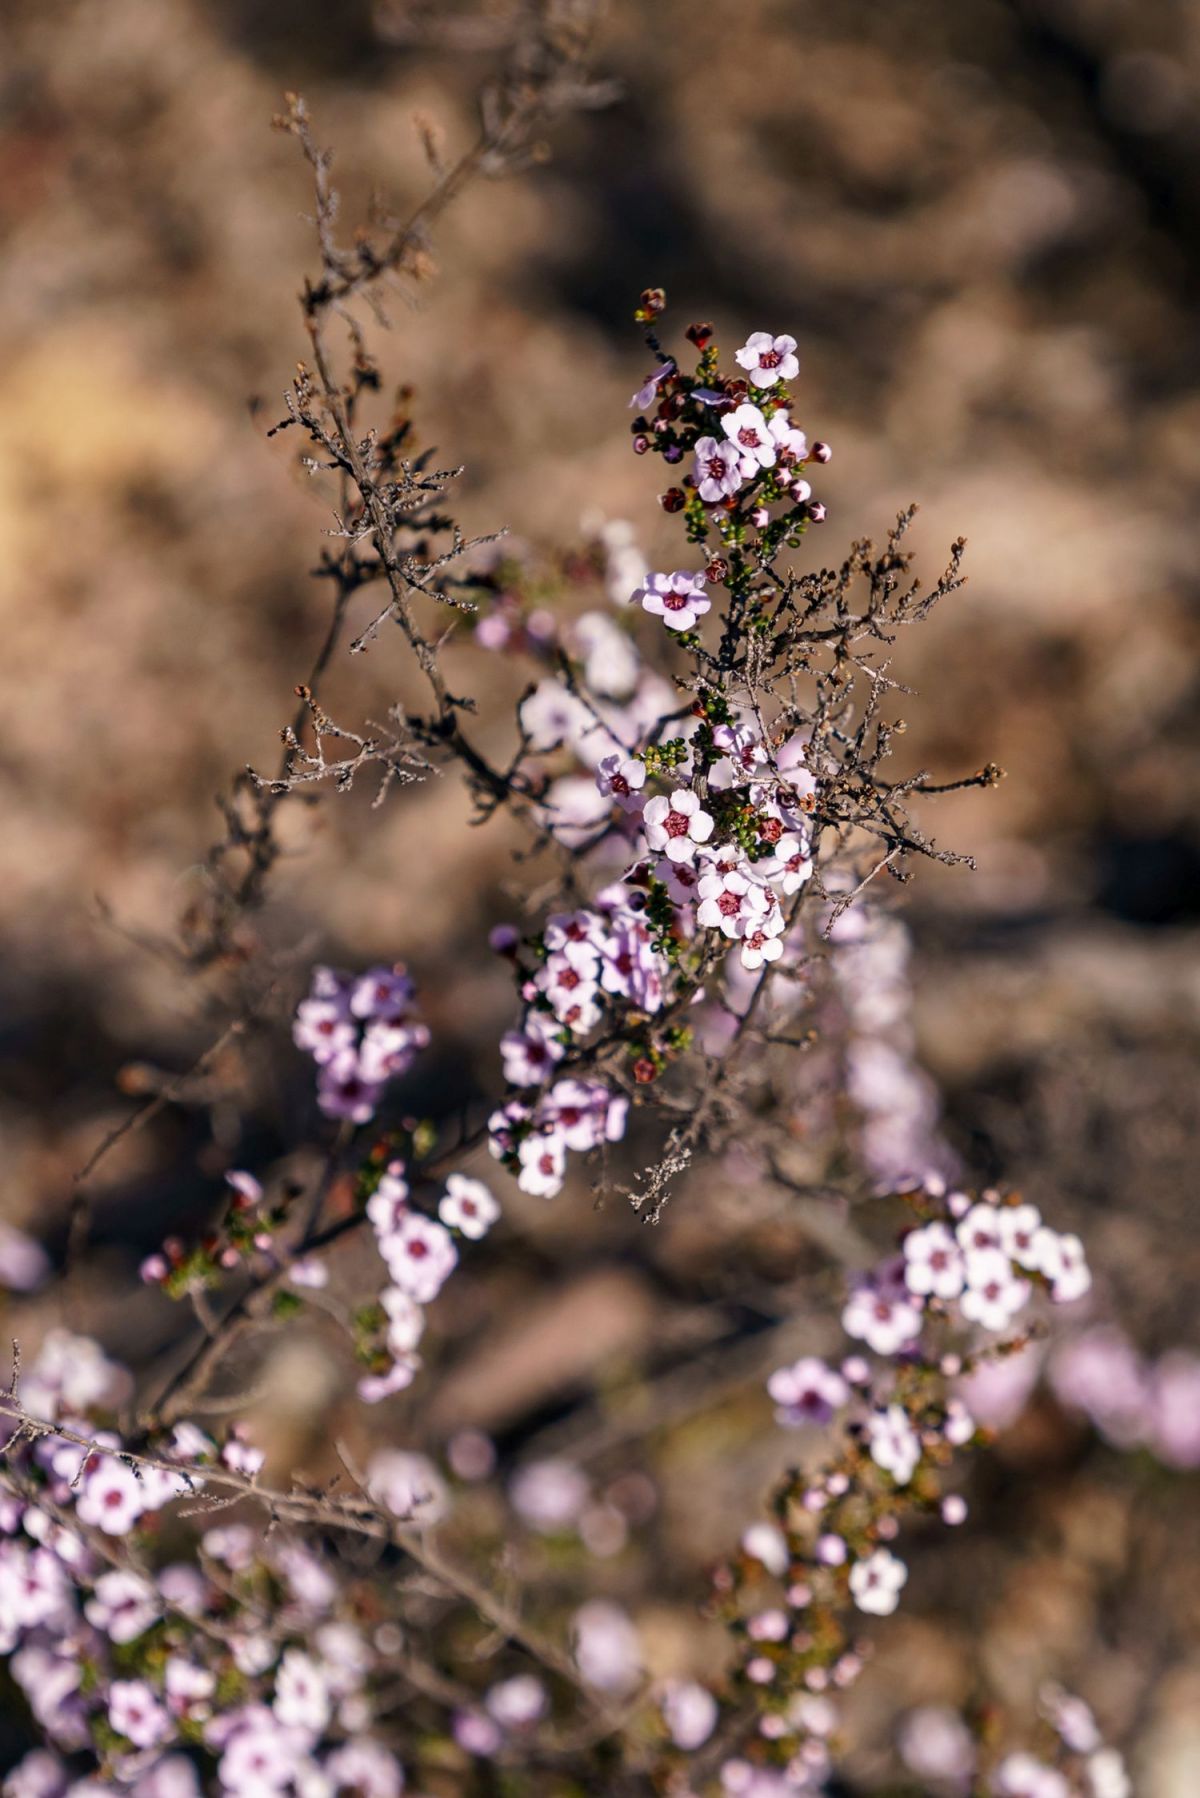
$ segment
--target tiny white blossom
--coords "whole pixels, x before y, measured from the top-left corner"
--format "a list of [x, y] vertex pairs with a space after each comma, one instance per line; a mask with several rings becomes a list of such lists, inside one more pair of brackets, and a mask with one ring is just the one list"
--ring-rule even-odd
[[860, 1610], [875, 1615], [888, 1615], [895, 1611], [899, 1600], [899, 1593], [908, 1578], [908, 1570], [904, 1563], [881, 1547], [852, 1567], [849, 1578], [850, 1590], [855, 1603]]

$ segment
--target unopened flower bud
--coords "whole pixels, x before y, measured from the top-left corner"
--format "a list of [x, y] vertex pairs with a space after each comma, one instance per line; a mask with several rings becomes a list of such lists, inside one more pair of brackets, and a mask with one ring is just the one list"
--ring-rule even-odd
[[807, 516], [809, 521], [815, 524], [820, 524], [826, 521], [827, 509], [823, 502], [817, 501], [807, 505]]
[[674, 487], [669, 489], [659, 497], [659, 502], [665, 512], [674, 513], [681, 511], [686, 503], [686, 497], [682, 489]]
[[769, 521], [770, 515], [767, 506], [760, 505], [755, 507], [751, 513], [751, 521], [755, 528], [762, 529]]
[[667, 297], [664, 289], [658, 288], [643, 290], [640, 299], [641, 310], [654, 315], [659, 315], [665, 310], [667, 303]]
[[635, 454], [644, 455], [650, 448], [650, 438], [643, 433], [634, 438], [632, 446]]
[[694, 323], [686, 329], [686, 338], [702, 351], [707, 348], [714, 335], [714, 326], [709, 323]]
[[812, 459], [824, 464], [829, 463], [832, 458], [832, 448], [828, 443], [818, 440], [812, 444], [810, 452]]
[[941, 1509], [941, 1515], [944, 1522], [951, 1527], [959, 1525], [965, 1521], [968, 1510], [967, 1503], [961, 1495], [951, 1494], [942, 1500]]
[[663, 451], [664, 460], [670, 464], [675, 464], [682, 460], [684, 452], [678, 444], [673, 443], [666, 446]]
[[505, 923], [494, 926], [488, 936], [489, 946], [493, 953], [508, 956], [515, 954], [520, 941], [519, 933], [513, 925]]
[[634, 1080], [640, 1084], [650, 1084], [656, 1077], [656, 1069], [653, 1061], [646, 1057], [638, 1057], [633, 1066]]

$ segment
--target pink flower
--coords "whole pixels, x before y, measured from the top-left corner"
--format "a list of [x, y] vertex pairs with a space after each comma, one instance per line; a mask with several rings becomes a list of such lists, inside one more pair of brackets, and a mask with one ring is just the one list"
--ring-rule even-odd
[[662, 362], [633, 395], [629, 403], [630, 408], [643, 412], [654, 402], [659, 385], [674, 373], [676, 365], [672, 359]]
[[273, 1710], [280, 1723], [315, 1734], [321, 1731], [329, 1720], [331, 1708], [327, 1686], [316, 1663], [299, 1649], [289, 1648], [284, 1653], [276, 1673]]
[[842, 1315], [842, 1323], [847, 1335], [866, 1342], [876, 1354], [891, 1356], [909, 1345], [919, 1335], [921, 1316], [917, 1301], [900, 1288], [874, 1280], [865, 1280], [854, 1289]]
[[902, 1407], [892, 1403], [885, 1410], [874, 1412], [867, 1422], [869, 1452], [876, 1465], [890, 1473], [898, 1485], [908, 1484], [921, 1458], [920, 1442]]
[[153, 1588], [136, 1574], [117, 1568], [102, 1575], [96, 1581], [92, 1596], [85, 1604], [84, 1611], [88, 1621], [108, 1635], [113, 1642], [123, 1644], [132, 1641], [145, 1632], [162, 1613], [161, 1605]]
[[674, 1745], [688, 1753], [697, 1749], [710, 1737], [717, 1721], [718, 1709], [716, 1701], [708, 1689], [695, 1682], [672, 1679], [665, 1682], [660, 1690], [659, 1703], [665, 1725]]
[[380, 1744], [369, 1738], [360, 1736], [352, 1739], [334, 1750], [325, 1761], [324, 1774], [332, 1781], [336, 1792], [348, 1791], [357, 1794], [359, 1798], [399, 1798], [404, 1786], [404, 1775], [394, 1756]]
[[520, 1169], [518, 1184], [522, 1191], [549, 1198], [555, 1196], [561, 1188], [565, 1171], [566, 1148], [562, 1138], [556, 1134], [538, 1132], [522, 1140], [518, 1150]]
[[[297, 1047], [311, 1054], [318, 1063], [326, 1063], [339, 1053], [353, 1048], [357, 1035], [345, 993], [337, 993], [331, 996], [311, 996], [302, 1001], [297, 1008], [293, 1029], [293, 1039]], [[314, 987], [317, 973], [328, 970], [314, 970]]]
[[113, 1729], [137, 1748], [147, 1748], [157, 1745], [173, 1733], [170, 1715], [158, 1701], [149, 1685], [144, 1680], [115, 1680], [108, 1691], [108, 1719]]
[[783, 952], [782, 933], [785, 928], [785, 920], [776, 902], [764, 917], [749, 927], [741, 940], [740, 960], [743, 967], [748, 971], [756, 971], [765, 963], [771, 963], [779, 959]]
[[813, 865], [807, 840], [798, 834], [787, 833], [777, 841], [770, 856], [755, 862], [755, 870], [779, 885], [786, 896], [795, 893], [813, 874]]
[[614, 799], [624, 812], [633, 813], [639, 810], [641, 805], [640, 792], [645, 783], [646, 769], [644, 762], [637, 758], [615, 753], [603, 758], [596, 769], [596, 784], [601, 794]]
[[568, 1150], [584, 1153], [607, 1141], [617, 1141], [623, 1136], [628, 1103], [624, 1095], [615, 1093], [599, 1082], [589, 1082], [572, 1078], [557, 1081], [539, 1111], [539, 1120], [549, 1125]]
[[548, 1703], [545, 1688], [537, 1677], [531, 1674], [520, 1674], [496, 1684], [487, 1692], [484, 1700], [486, 1708], [496, 1722], [504, 1729], [518, 1729], [525, 1728], [536, 1722], [545, 1712]]
[[933, 1296], [948, 1300], [957, 1297], [962, 1290], [964, 1281], [963, 1257], [951, 1232], [943, 1222], [933, 1222], [911, 1233], [904, 1239], [905, 1283], [910, 1291], [922, 1297]]
[[437, 1523], [447, 1514], [449, 1499], [445, 1483], [431, 1461], [421, 1454], [394, 1449], [378, 1451], [370, 1460], [367, 1470], [367, 1486], [371, 1496], [399, 1519], [424, 1527]]
[[457, 1251], [448, 1230], [441, 1224], [413, 1212], [404, 1216], [395, 1232], [381, 1238], [379, 1246], [395, 1285], [419, 1304], [427, 1304], [434, 1299], [457, 1262]]
[[98, 1459], [94, 1468], [86, 1474], [76, 1509], [80, 1521], [109, 1535], [120, 1536], [129, 1532], [145, 1509], [140, 1482], [132, 1469], [116, 1459], [106, 1456]]
[[366, 1123], [372, 1118], [383, 1090], [382, 1082], [367, 1079], [361, 1068], [356, 1048], [347, 1048], [340, 1051], [318, 1068], [318, 1105], [327, 1115], [347, 1119], [356, 1124]]
[[881, 1547], [852, 1567], [849, 1578], [850, 1590], [855, 1603], [860, 1610], [875, 1615], [889, 1615], [897, 1608], [900, 1591], [909, 1576], [906, 1565]]
[[797, 340], [788, 334], [772, 337], [771, 333], [760, 331], [751, 334], [745, 345], [734, 354], [736, 362], [747, 371], [754, 386], [769, 387], [780, 381], [791, 381], [799, 373], [799, 362], [796, 354]]
[[736, 866], [715, 868], [700, 880], [698, 888], [700, 903], [697, 910], [697, 923], [705, 928], [718, 928], [725, 936], [735, 939], [741, 938], [761, 923], [768, 910], [768, 901], [761, 887]]
[[703, 591], [705, 579], [703, 573], [693, 574], [678, 570], [668, 574], [649, 574], [632, 598], [640, 601], [646, 613], [662, 617], [668, 628], [682, 632], [691, 631], [699, 618], [711, 609], [711, 603]]
[[1001, 1249], [983, 1249], [967, 1253], [965, 1260], [966, 1288], [958, 1301], [964, 1317], [990, 1331], [998, 1332], [1007, 1328], [1012, 1318], [1025, 1305], [1030, 1293], [1029, 1283], [1015, 1276], [1008, 1256]]
[[776, 1370], [767, 1381], [767, 1391], [778, 1407], [776, 1420], [787, 1427], [799, 1427], [805, 1424], [823, 1424], [830, 1420], [835, 1410], [847, 1402], [850, 1389], [842, 1376], [817, 1357], [803, 1357], [790, 1366]]
[[714, 826], [714, 819], [703, 810], [695, 793], [687, 789], [678, 789], [668, 797], [656, 796], [646, 803], [642, 820], [648, 846], [651, 850], [664, 853], [670, 862], [693, 861], [696, 848], [710, 840]]
[[354, 982], [349, 1001], [351, 1013], [362, 1019], [382, 1018], [391, 1021], [401, 1020], [411, 1011], [415, 998], [415, 990], [411, 979], [402, 964], [394, 967], [377, 967], [369, 970]]
[[563, 1058], [565, 1050], [559, 1039], [562, 1029], [561, 1022], [531, 1008], [526, 1017], [522, 1030], [509, 1032], [502, 1037], [500, 1045], [505, 1079], [514, 1086], [522, 1087], [539, 1085], [552, 1065]]
[[488, 1188], [481, 1182], [455, 1173], [447, 1177], [445, 1196], [439, 1202], [439, 1217], [447, 1227], [456, 1228], [467, 1238], [475, 1240], [482, 1238], [500, 1215], [500, 1206]]
[[764, 415], [758, 407], [746, 402], [721, 419], [721, 427], [740, 456], [743, 478], [749, 479], [756, 475], [760, 469], [774, 466], [777, 458], [777, 448]]
[[[795, 426], [785, 413], [779, 411], [770, 419], [768, 428], [776, 445], [778, 464], [784, 472], [807, 460], [808, 448], [806, 434]], [[795, 497], [808, 497], [807, 492]], [[806, 487], [808, 483], [798, 483]]]
[[707, 504], [715, 504], [737, 492], [743, 481], [742, 457], [732, 443], [709, 436], [699, 440], [695, 447], [695, 464], [694, 477], [700, 498]]

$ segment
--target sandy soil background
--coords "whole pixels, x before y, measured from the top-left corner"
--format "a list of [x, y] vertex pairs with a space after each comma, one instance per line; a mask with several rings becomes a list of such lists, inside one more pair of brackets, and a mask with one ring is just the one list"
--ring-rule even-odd
[[[1103, 1304], [1148, 1354], [1197, 1339], [1194, 1114], [1200, 1024], [1196, 513], [1200, 481], [1200, 18], [1168, 0], [843, 0], [835, 8], [802, 0], [614, 1], [597, 58], [622, 98], [563, 127], [547, 167], [468, 193], [439, 236], [439, 275], [395, 311], [386, 357], [443, 459], [463, 463], [462, 522], [538, 548], [574, 537], [591, 514], [632, 518], [648, 550], [671, 540], [646, 465], [629, 455], [626, 398], [646, 370], [630, 311], [642, 286], [663, 283], [677, 324], [712, 317], [729, 347], [767, 324], [802, 340], [802, 424], [833, 443], [824, 556], [916, 499], [925, 572], [966, 535], [971, 584], [902, 649], [914, 757], [944, 775], [997, 760], [1009, 776], [996, 792], [945, 801], [938, 837], [979, 857], [978, 873], [925, 869], [909, 891], [921, 1057], [943, 1088], [949, 1137], [982, 1178], [1005, 1173], [1088, 1237]], [[230, 772], [268, 763], [322, 630], [322, 589], [307, 578], [328, 517], [286, 438], [265, 440], [303, 342], [294, 294], [312, 258], [305, 178], [293, 145], [267, 128], [284, 88], [305, 92], [354, 217], [376, 185], [401, 209], [424, 191], [418, 115], [453, 149], [466, 143], [488, 50], [405, 41], [361, 4], [240, 0], [18, 4], [0, 19], [0, 597], [5, 874], [0, 886], [0, 1214], [62, 1251], [73, 1171], [128, 1106], [117, 1083], [130, 1062], [185, 1071], [212, 1036], [208, 991], [143, 942], [186, 908]], [[601, 1477], [649, 1469], [661, 1494], [656, 1519], [603, 1577], [634, 1610], [663, 1664], [707, 1652], [691, 1621], [699, 1564], [749, 1511], [779, 1454], [745, 1341], [715, 1364], [723, 1401], [702, 1404], [705, 1342], [738, 1317], [802, 1320], [817, 1281], [803, 1241], [746, 1201], [675, 1214], [658, 1234], [564, 1197], [553, 1210], [522, 1206], [498, 1261], [445, 1301], [445, 1380], [424, 1428], [434, 1443], [468, 1419], [495, 1430], [510, 1454], [581, 1442]], [[979, 1476], [976, 1524], [928, 1556], [863, 1698], [863, 1776], [902, 1703], [965, 1689], [968, 1645], [1003, 1696], [1020, 1697], [1046, 1672], [1082, 1688], [1135, 1755], [1139, 1794], [1191, 1798], [1200, 1786], [1200, 1510], [1196, 1478], [1114, 1453], [1042, 1400], [1000, 1439]], [[508, 987], [477, 947], [515, 877], [503, 829], [462, 839], [465, 803], [450, 778], [416, 787], [373, 815], [357, 795], [299, 815], [261, 929], [268, 941], [351, 963], [404, 957], [418, 973], [438, 1045], [412, 1101], [445, 1112], [497, 1083], [482, 1045], [507, 1017]], [[256, 1102], [171, 1110], [109, 1160], [96, 1194], [91, 1275], [71, 1296], [75, 1317], [138, 1362], [161, 1350], [179, 1320], [133, 1281], [138, 1255], [212, 1206], [221, 1167], [271, 1158], [308, 1102], [307, 1069], [290, 1050], [260, 1043], [247, 1059]], [[271, 1349], [269, 1423], [278, 1457], [312, 1454], [347, 1377], [321, 1342], [290, 1338]], [[387, 643], [333, 677], [334, 716], [379, 716], [403, 678]], [[678, 1428], [665, 1428], [647, 1374], [681, 1361]], [[30, 1344], [62, 1306], [55, 1286], [13, 1310]], [[470, 680], [497, 683], [485, 729], [504, 740], [502, 677], [465, 649]], [[379, 1426], [407, 1439], [414, 1426], [402, 1405]]]

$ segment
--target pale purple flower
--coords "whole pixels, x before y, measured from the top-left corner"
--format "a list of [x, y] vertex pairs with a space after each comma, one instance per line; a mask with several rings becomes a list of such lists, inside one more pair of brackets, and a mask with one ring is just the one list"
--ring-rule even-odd
[[145, 1509], [141, 1485], [132, 1468], [111, 1457], [97, 1457], [95, 1466], [85, 1475], [76, 1508], [76, 1514], [81, 1522], [113, 1536], [123, 1536], [130, 1531]]
[[983, 1249], [967, 1253], [965, 1257], [966, 1286], [958, 1301], [964, 1317], [990, 1331], [1003, 1331], [1026, 1303], [1030, 1294], [1030, 1284], [1016, 1276], [1009, 1258], [1000, 1249]]
[[590, 725], [591, 719], [586, 707], [556, 679], [545, 679], [522, 702], [519, 709], [521, 727], [528, 739], [528, 746], [534, 753], [547, 753], [564, 742], [571, 742]]
[[383, 1374], [366, 1374], [356, 1382], [356, 1392], [364, 1403], [374, 1405], [407, 1388], [412, 1384], [420, 1365], [418, 1358], [411, 1355], [399, 1354]]
[[770, 387], [780, 381], [791, 381], [799, 373], [799, 362], [796, 354], [797, 340], [789, 335], [772, 336], [769, 332], [759, 331], [751, 334], [745, 345], [735, 352], [735, 360], [747, 372], [752, 383], [758, 387]]
[[359, 1049], [359, 1072], [364, 1081], [381, 1085], [404, 1074], [411, 1065], [417, 1053], [428, 1046], [430, 1039], [428, 1028], [418, 1021], [405, 1021], [376, 1018], [367, 1023]]
[[163, 1676], [167, 1706], [173, 1715], [203, 1718], [210, 1714], [209, 1700], [215, 1691], [217, 1677], [211, 1670], [197, 1665], [178, 1654], [171, 1654], [166, 1663]]
[[1023, 1203], [1016, 1206], [998, 1207], [995, 1216], [1001, 1246], [1011, 1259], [1023, 1267], [1033, 1269], [1038, 1266], [1039, 1254], [1038, 1232], [1042, 1225], [1040, 1213], [1033, 1204]]
[[590, 1487], [586, 1476], [571, 1463], [560, 1459], [547, 1459], [530, 1463], [516, 1472], [509, 1486], [509, 1496], [514, 1508], [528, 1526], [544, 1534], [555, 1534], [573, 1528], [590, 1496]]
[[529, 1727], [545, 1714], [547, 1707], [547, 1695], [541, 1681], [534, 1674], [520, 1674], [493, 1685], [485, 1696], [485, 1707], [492, 1717], [503, 1729], [518, 1730]]
[[553, 1064], [562, 1059], [566, 1049], [559, 1039], [563, 1027], [559, 1020], [532, 1008], [527, 1014], [521, 1030], [508, 1032], [502, 1037], [500, 1045], [504, 1076], [510, 1084], [520, 1087], [539, 1085]]
[[109, 1636], [114, 1643], [123, 1644], [132, 1641], [145, 1632], [162, 1614], [162, 1608], [154, 1589], [138, 1575], [122, 1569], [113, 1569], [96, 1579], [92, 1597], [84, 1604], [84, 1612], [89, 1622]]
[[584, 1604], [575, 1614], [573, 1621], [574, 1657], [584, 1682], [598, 1690], [620, 1694], [631, 1690], [640, 1679], [641, 1648], [637, 1630], [625, 1611], [611, 1601], [596, 1599]]
[[601, 984], [604, 991], [626, 998], [640, 1010], [650, 1013], [660, 1010], [668, 966], [651, 942], [648, 928], [633, 911], [624, 911], [614, 916], [611, 930], [601, 944]]
[[700, 498], [707, 504], [714, 504], [737, 492], [744, 480], [742, 457], [731, 442], [708, 436], [699, 440], [695, 447], [695, 464], [694, 477]]
[[656, 796], [646, 803], [642, 816], [642, 822], [648, 846], [652, 851], [664, 853], [669, 862], [693, 861], [697, 847], [709, 841], [714, 827], [714, 819], [701, 808], [697, 795], [689, 789], [680, 788], [667, 796]]
[[908, 1577], [907, 1567], [887, 1550], [880, 1548], [851, 1568], [849, 1579], [851, 1596], [859, 1609], [873, 1615], [889, 1615], [897, 1608], [900, 1592]]
[[957, 1712], [945, 1705], [926, 1705], [908, 1712], [901, 1723], [898, 1735], [899, 1752], [908, 1769], [921, 1778], [952, 1782], [964, 1787], [975, 1766], [975, 1748], [969, 1729]]
[[919, 1302], [902, 1288], [898, 1289], [872, 1280], [862, 1280], [854, 1289], [842, 1314], [842, 1324], [847, 1334], [856, 1339], [865, 1341], [874, 1352], [883, 1356], [892, 1356], [912, 1343], [919, 1333], [921, 1322]]
[[629, 403], [630, 409], [636, 409], [640, 412], [645, 411], [654, 401], [660, 384], [674, 374], [676, 366], [673, 360], [668, 359], [660, 364], [656, 370], [650, 375], [634, 394]]
[[635, 690], [641, 666], [640, 657], [631, 636], [617, 625], [606, 612], [592, 611], [582, 614], [572, 625], [570, 633], [572, 650], [584, 658], [584, 683], [592, 695], [615, 700], [627, 700]]
[[454, 1173], [447, 1177], [445, 1194], [439, 1203], [438, 1214], [443, 1224], [450, 1228], [458, 1229], [463, 1236], [473, 1240], [481, 1239], [500, 1215], [500, 1206], [490, 1191], [482, 1182]]
[[0, 1286], [19, 1292], [33, 1291], [44, 1281], [50, 1270], [50, 1259], [38, 1243], [25, 1233], [0, 1220]]
[[302, 1759], [307, 1758], [305, 1738], [302, 1733], [282, 1725], [266, 1707], [252, 1706], [245, 1711], [239, 1725], [225, 1741], [219, 1765], [219, 1778], [224, 1789], [238, 1798], [268, 1798], [291, 1784], [301, 1770]]
[[638, 757], [625, 756], [619, 752], [602, 758], [596, 772], [597, 789], [605, 797], [613, 798], [623, 811], [633, 814], [639, 811], [642, 803], [640, 795], [646, 779], [646, 766]]
[[782, 934], [785, 928], [785, 921], [777, 903], [772, 905], [766, 915], [749, 928], [741, 939], [740, 958], [742, 967], [751, 972], [756, 971], [764, 964], [779, 960], [783, 951]]
[[327, 1778], [333, 1782], [335, 1792], [349, 1791], [361, 1798], [399, 1798], [404, 1786], [403, 1771], [393, 1755], [381, 1744], [367, 1737], [359, 1736], [339, 1746], [326, 1759], [323, 1770]]
[[891, 1474], [897, 1485], [907, 1485], [921, 1458], [920, 1442], [902, 1407], [892, 1403], [885, 1410], [872, 1412], [867, 1424], [868, 1451], [876, 1465]]
[[114, 1730], [132, 1743], [135, 1748], [150, 1748], [167, 1739], [174, 1732], [169, 1714], [159, 1702], [150, 1686], [144, 1680], [115, 1680], [108, 1690], [108, 1720]]
[[64, 1798], [70, 1776], [66, 1767], [57, 1755], [42, 1749], [32, 1749], [9, 1771], [2, 1788], [3, 1798]]
[[326, 1683], [317, 1664], [299, 1649], [287, 1648], [276, 1671], [273, 1710], [280, 1723], [298, 1728], [316, 1736], [325, 1726], [331, 1714], [330, 1700]]
[[583, 1153], [606, 1142], [620, 1141], [624, 1134], [629, 1102], [626, 1096], [607, 1087], [601, 1082], [568, 1078], [555, 1083], [538, 1111], [539, 1120], [550, 1125], [567, 1149]]
[[1078, 1236], [1070, 1233], [1058, 1234], [1044, 1227], [1037, 1232], [1032, 1252], [1036, 1257], [1035, 1263], [1050, 1281], [1052, 1299], [1058, 1303], [1072, 1302], [1089, 1293], [1092, 1282], [1082, 1243]]
[[762, 858], [754, 864], [756, 871], [779, 885], [785, 895], [791, 895], [810, 879], [814, 871], [808, 841], [803, 835], [789, 832], [782, 836], [774, 846], [769, 857]]
[[565, 1173], [566, 1146], [558, 1133], [538, 1131], [520, 1142], [518, 1150], [520, 1169], [518, 1184], [521, 1190], [536, 1196], [553, 1197], [561, 1190]]
[[990, 1250], [1004, 1251], [1004, 1244], [997, 1207], [985, 1202], [979, 1202], [969, 1208], [956, 1226], [956, 1235], [960, 1246], [965, 1254]]
[[715, 867], [700, 880], [697, 891], [700, 902], [696, 915], [698, 924], [705, 928], [718, 928], [728, 938], [739, 939], [760, 924], [768, 912], [769, 902], [761, 886], [737, 865], [722, 864]]
[[349, 1002], [351, 1013], [363, 1020], [380, 1019], [394, 1021], [403, 1018], [410, 1012], [415, 1000], [415, 988], [403, 964], [391, 967], [381, 966], [370, 969], [354, 981]]
[[1171, 1466], [1188, 1469], [1200, 1466], [1200, 1357], [1183, 1350], [1168, 1352], [1157, 1364], [1151, 1376], [1149, 1398], [1149, 1439], [1156, 1455]]
[[449, 1231], [441, 1224], [415, 1213], [407, 1213], [394, 1232], [380, 1239], [379, 1246], [394, 1284], [419, 1304], [427, 1304], [434, 1299], [457, 1262], [458, 1254]]
[[495, 1755], [503, 1740], [501, 1729], [493, 1719], [478, 1711], [460, 1710], [454, 1714], [452, 1725], [454, 1740], [463, 1751], [475, 1757], [489, 1759]]
[[[768, 428], [777, 448], [778, 463], [782, 476], [808, 459], [808, 446], [805, 432], [794, 425], [789, 417], [784, 412], [776, 412], [770, 420]], [[811, 489], [802, 494], [796, 491], [797, 486], [807, 487], [807, 483], [792, 481], [794, 497], [806, 498]]]
[[902, 1244], [905, 1261], [905, 1282], [910, 1292], [922, 1297], [932, 1296], [945, 1300], [954, 1299], [962, 1291], [964, 1280], [963, 1258], [954, 1236], [943, 1222], [935, 1221], [909, 1233]]
[[659, 1692], [659, 1704], [665, 1725], [674, 1745], [686, 1752], [694, 1751], [710, 1738], [719, 1714], [716, 1700], [707, 1688], [693, 1681], [673, 1679], [664, 1682]]
[[699, 618], [711, 610], [711, 602], [704, 593], [705, 575], [678, 570], [671, 573], [654, 573], [647, 575], [643, 584], [633, 596], [648, 614], [662, 617], [665, 625], [674, 630], [684, 632], [693, 630]]
[[758, 474], [759, 470], [774, 466], [777, 458], [777, 447], [764, 414], [759, 408], [749, 403], [744, 403], [721, 419], [721, 428], [740, 456], [743, 477], [748, 479]]
[[332, 970], [314, 967], [310, 995], [298, 1005], [293, 1026], [293, 1039], [297, 1047], [309, 1053], [320, 1064], [353, 1047], [357, 1039], [357, 1031], [349, 1006], [349, 994], [341, 985], [332, 985], [337, 979]]
[[1065, 1777], [1055, 1769], [1047, 1766], [1026, 1752], [1008, 1755], [998, 1768], [992, 1786], [993, 1792], [1006, 1798], [1069, 1798], [1070, 1789]]
[[786, 1539], [777, 1525], [766, 1522], [759, 1522], [748, 1527], [741, 1537], [741, 1544], [744, 1554], [760, 1562], [774, 1577], [782, 1577], [787, 1570], [789, 1555]]
[[367, 1487], [373, 1497], [400, 1520], [424, 1527], [440, 1522], [448, 1510], [448, 1494], [444, 1480], [428, 1458], [417, 1453], [393, 1449], [379, 1450], [370, 1460], [367, 1470]]
[[364, 1124], [372, 1119], [383, 1090], [383, 1082], [368, 1080], [361, 1069], [357, 1048], [341, 1049], [320, 1066], [318, 1072], [318, 1105], [327, 1115], [346, 1119], [356, 1124]]

